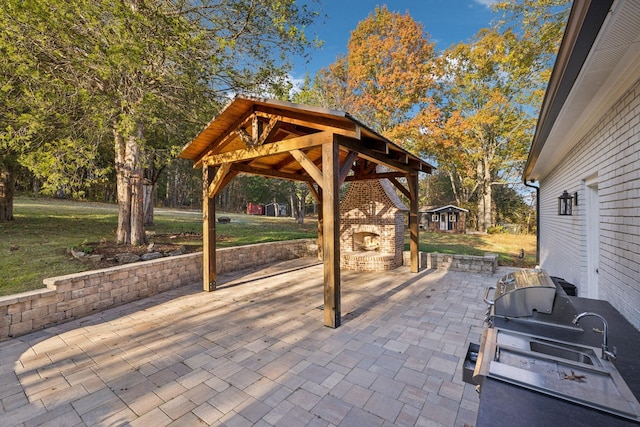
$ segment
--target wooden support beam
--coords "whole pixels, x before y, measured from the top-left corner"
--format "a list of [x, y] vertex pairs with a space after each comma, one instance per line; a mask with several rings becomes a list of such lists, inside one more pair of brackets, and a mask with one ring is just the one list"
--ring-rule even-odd
[[324, 186], [323, 176], [323, 172], [307, 157], [305, 153], [298, 149], [290, 150], [290, 153], [296, 160], [314, 180], [320, 187]]
[[388, 177], [389, 181], [401, 192], [409, 199], [411, 199], [411, 195], [410, 190], [405, 187], [401, 182], [396, 179], [396, 177]]
[[359, 125], [350, 120], [344, 120], [311, 114], [300, 111], [294, 112], [290, 110], [282, 109], [276, 107], [262, 106], [257, 106], [255, 114], [264, 116], [269, 115], [279, 116], [282, 123], [286, 123], [290, 124], [303, 126], [309, 128], [317, 129], [358, 139], [361, 139], [361, 130]]
[[[235, 136], [235, 132], [229, 132], [221, 135], [210, 143], [208, 147], [195, 159], [194, 163], [194, 167], [200, 167], [202, 159], [208, 155], [214, 153], [219, 152], [230, 143], [232, 142]], [[253, 111], [249, 110], [235, 122], [228, 129], [236, 129], [242, 125], [253, 113]]]
[[322, 173], [324, 180], [322, 187], [322, 218], [324, 281], [324, 325], [333, 328], [339, 327], [341, 323], [340, 255], [339, 232], [340, 228], [338, 180], [339, 174], [339, 146], [335, 138], [333, 143], [324, 144], [322, 148], [323, 169]]
[[220, 165], [211, 183], [208, 187], [208, 197], [213, 198], [222, 188], [222, 184], [231, 166], [230, 162]]
[[249, 148], [253, 147], [254, 146], [252, 134], [251, 136], [244, 128], [241, 127], [237, 129], [236, 128], [235, 132], [242, 140], [245, 146]]
[[409, 186], [410, 196], [409, 222], [410, 242], [410, 271], [416, 274], [419, 270], [419, 230], [418, 217], [419, 205], [418, 207], [419, 199], [419, 195], [418, 174], [416, 170], [408, 175], [407, 180]]
[[262, 127], [257, 115], [252, 116], [252, 127], [251, 125], [252, 133], [251, 135], [252, 139], [251, 147], [254, 147], [258, 145], [259, 138], [261, 131]]
[[260, 146], [253, 149], [244, 149], [207, 156], [202, 162], [203, 165], [213, 166], [225, 163], [234, 163], [289, 152], [295, 149], [305, 149], [324, 144], [332, 141], [333, 133], [325, 131], [271, 143]]
[[320, 203], [321, 201], [320, 197], [319, 192], [314, 186], [312, 182], [306, 181], [306, 183], [312, 196], [313, 196], [316, 201], [316, 202]]
[[216, 239], [215, 216], [215, 199], [209, 196], [209, 187], [212, 185], [215, 174], [215, 168], [210, 167], [203, 167], [203, 290], [207, 292], [214, 291], [216, 288], [217, 277], [216, 264]]
[[338, 185], [341, 186], [344, 182], [352, 168], [355, 161], [358, 157], [358, 153], [355, 151], [350, 151], [347, 156], [343, 164], [341, 165], [340, 170], [339, 181]]
[[389, 158], [385, 154], [362, 147], [358, 141], [338, 135], [336, 135], [340, 145], [352, 151], [356, 151], [360, 153], [360, 157], [375, 162], [375, 163], [384, 165], [394, 170], [409, 172], [411, 170], [410, 166]]
[[321, 262], [323, 259], [324, 240], [323, 219], [323, 214], [324, 210], [323, 205], [323, 191], [319, 185], [317, 188], [319, 208], [318, 206], [318, 258]]
[[301, 181], [309, 183], [313, 183], [314, 182], [312, 178], [306, 175], [286, 173], [271, 169], [266, 169], [253, 167], [242, 163], [234, 163], [231, 168], [232, 171], [241, 172], [273, 178], [276, 178], [293, 181]]
[[258, 139], [258, 145], [262, 145], [266, 143], [271, 142], [270, 141], [277, 131], [281, 122], [279, 117], [271, 116], [267, 124], [263, 126]]
[[403, 178], [407, 176], [407, 174], [403, 172], [384, 172], [382, 173], [358, 174], [346, 177], [345, 182], [359, 181], [370, 180], [378, 180], [386, 178], [390, 180], [393, 178]]

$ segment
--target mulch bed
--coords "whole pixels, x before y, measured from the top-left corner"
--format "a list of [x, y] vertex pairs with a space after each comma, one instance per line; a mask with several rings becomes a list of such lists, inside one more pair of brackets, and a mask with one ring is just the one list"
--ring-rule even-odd
[[163, 254], [178, 250], [182, 247], [185, 253], [190, 253], [197, 252], [202, 250], [202, 235], [197, 233], [183, 233], [179, 234], [158, 234], [148, 236], [148, 243], [140, 246], [122, 245], [116, 244], [115, 240], [108, 240], [104, 239], [99, 242], [92, 242], [86, 243], [76, 249], [86, 252], [89, 255], [102, 255], [101, 261], [89, 261], [97, 268], [104, 268], [119, 265], [117, 261], [114, 259], [116, 255], [127, 252], [135, 254], [139, 256], [151, 252], [159, 252]]

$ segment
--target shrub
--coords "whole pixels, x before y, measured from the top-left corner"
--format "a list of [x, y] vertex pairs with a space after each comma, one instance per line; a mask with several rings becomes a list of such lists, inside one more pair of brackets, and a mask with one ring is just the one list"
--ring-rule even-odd
[[490, 234], [495, 234], [504, 233], [505, 231], [503, 226], [498, 225], [487, 228], [487, 233]]

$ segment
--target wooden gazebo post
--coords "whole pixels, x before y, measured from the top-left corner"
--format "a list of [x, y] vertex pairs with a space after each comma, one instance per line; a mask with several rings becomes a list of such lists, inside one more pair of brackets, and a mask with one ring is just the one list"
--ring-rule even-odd
[[334, 137], [333, 142], [323, 144], [322, 149], [323, 180], [322, 203], [322, 237], [324, 272], [324, 325], [333, 328], [339, 327], [341, 323], [340, 258], [339, 229], [339, 171], [340, 167], [338, 154], [339, 146]]
[[215, 217], [215, 198], [209, 196], [209, 188], [213, 181], [216, 172], [216, 168], [209, 166], [203, 166], [203, 207], [202, 205], [203, 214], [203, 290], [207, 292], [214, 291], [216, 288], [217, 275], [216, 268], [216, 240]]
[[419, 191], [418, 172], [412, 172], [408, 174], [407, 179], [410, 195], [409, 229], [410, 233], [410, 268], [411, 272], [416, 273], [419, 271], [419, 223], [418, 225], [419, 198], [418, 189]]

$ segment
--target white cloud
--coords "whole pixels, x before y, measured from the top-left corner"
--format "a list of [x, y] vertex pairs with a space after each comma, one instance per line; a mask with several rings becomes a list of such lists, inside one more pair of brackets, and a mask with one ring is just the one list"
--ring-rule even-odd
[[288, 79], [292, 84], [292, 92], [295, 93], [300, 92], [302, 88], [304, 85], [305, 79], [303, 78], [295, 78], [290, 74], [288, 75]]
[[490, 7], [498, 3], [501, 0], [473, 0], [477, 3], [481, 5], [486, 7]]

